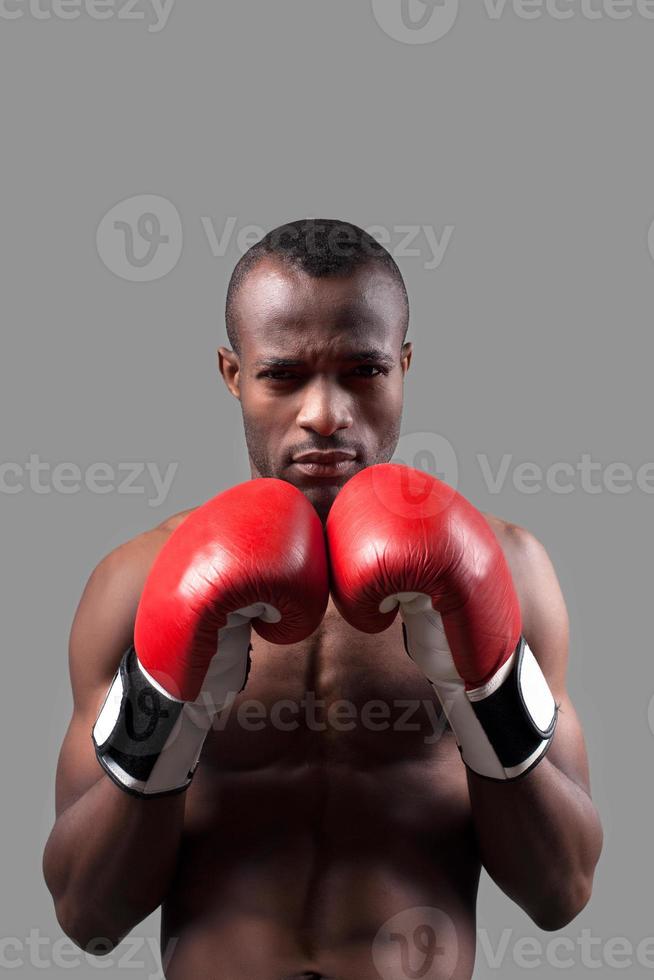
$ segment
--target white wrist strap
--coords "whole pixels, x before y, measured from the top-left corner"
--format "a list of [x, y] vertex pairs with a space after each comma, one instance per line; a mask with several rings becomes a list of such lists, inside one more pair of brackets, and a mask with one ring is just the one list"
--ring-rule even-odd
[[557, 707], [546, 680], [539, 665], [525, 641], [522, 637], [513, 655], [485, 685], [466, 692], [463, 684], [431, 682], [442, 704], [460, 748], [463, 760], [470, 769], [480, 775], [499, 780], [512, 780], [526, 774], [542, 759], [552, 740], [557, 720]]
[[278, 610], [266, 603], [256, 603], [228, 614], [226, 625], [216, 633], [216, 650], [205, 675], [201, 692], [194, 702], [186, 702], [175, 698], [150, 675], [140, 663], [133, 647], [124, 655], [93, 729], [93, 739], [99, 763], [120, 788], [139, 797], [150, 797], [179, 792], [188, 787], [195, 772], [203, 745], [214, 718], [245, 686], [249, 670], [251, 621], [256, 617], [268, 622], [277, 622], [281, 617]]

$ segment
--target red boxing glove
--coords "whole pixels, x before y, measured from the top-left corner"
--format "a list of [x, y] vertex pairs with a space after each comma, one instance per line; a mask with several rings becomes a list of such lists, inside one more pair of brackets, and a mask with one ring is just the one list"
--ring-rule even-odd
[[465, 763], [478, 774], [501, 780], [516, 778], [530, 770], [544, 756], [553, 736], [558, 711], [541, 669], [521, 635], [520, 609], [508, 565], [493, 532], [482, 514], [452, 488], [423, 472], [391, 463], [365, 468], [346, 483], [333, 504], [326, 525], [332, 576], [332, 595], [339, 612], [354, 627], [369, 634], [387, 629], [401, 608], [407, 651], [431, 682], [450, 721]]
[[183, 790], [189, 785], [212, 719], [244, 686], [248, 674], [251, 625], [264, 639], [281, 644], [297, 643], [311, 634], [322, 620], [328, 601], [328, 578], [323, 528], [313, 507], [299, 489], [282, 480], [261, 478], [233, 487], [196, 509], [176, 528], [158, 554], [145, 583], [137, 611], [133, 646], [124, 656], [92, 733], [100, 764], [121, 788], [143, 797]]

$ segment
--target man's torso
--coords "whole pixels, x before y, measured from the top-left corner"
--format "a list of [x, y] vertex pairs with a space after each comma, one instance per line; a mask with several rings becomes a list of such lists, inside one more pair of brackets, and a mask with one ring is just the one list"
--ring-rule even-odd
[[[277, 647], [252, 634], [252, 664], [246, 687], [209, 733], [193, 783], [187, 792], [184, 831], [176, 875], [162, 910], [162, 954], [169, 980], [283, 980], [312, 974], [336, 980], [468, 978], [472, 972], [475, 941], [475, 903], [480, 864], [472, 823], [465, 770], [432, 688], [405, 653], [399, 617], [383, 634], [367, 635], [348, 627], [331, 602], [321, 626], [306, 642]], [[488, 518], [502, 543], [502, 522]], [[185, 515], [166, 524], [168, 534]]]

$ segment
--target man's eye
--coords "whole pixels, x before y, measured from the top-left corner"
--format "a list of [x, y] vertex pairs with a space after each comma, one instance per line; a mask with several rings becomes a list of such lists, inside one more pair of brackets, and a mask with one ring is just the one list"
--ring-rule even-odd
[[372, 378], [384, 373], [381, 368], [374, 365], [362, 365], [357, 367], [353, 373], [357, 376], [361, 377]]
[[262, 377], [277, 381], [285, 381], [297, 379], [297, 375], [290, 371], [280, 370], [270, 370], [262, 373]]
[[[259, 377], [277, 382], [287, 382], [300, 380], [300, 375], [290, 370], [278, 369], [269, 369], [261, 373]], [[373, 378], [388, 373], [382, 368], [372, 364], [368, 365], [360, 365], [350, 372], [354, 377], [369, 378]]]

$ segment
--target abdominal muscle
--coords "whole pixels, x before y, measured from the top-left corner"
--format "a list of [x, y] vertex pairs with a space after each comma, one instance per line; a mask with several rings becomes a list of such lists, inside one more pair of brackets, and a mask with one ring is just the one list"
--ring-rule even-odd
[[[337, 980], [464, 980], [472, 975], [475, 940], [475, 902], [480, 865], [471, 820], [466, 776], [451, 732], [440, 733], [437, 739], [424, 707], [434, 694], [405, 655], [395, 626], [378, 637], [348, 636], [343, 623], [330, 631], [329, 615], [322, 631], [303, 644], [281, 648], [253, 640], [253, 667], [244, 696], [269, 708], [276, 698], [300, 699], [307, 690], [315, 691], [327, 705], [338, 697], [359, 708], [365, 700], [416, 702], [411, 731], [371, 730], [357, 722], [352, 730], [310, 730], [300, 719], [294, 730], [280, 731], [265, 721], [257, 731], [245, 731], [233, 713], [221, 731], [211, 731], [186, 802], [185, 826], [176, 875], [162, 910], [162, 956], [168, 980], [296, 980], [321, 977]], [[357, 639], [357, 669], [352, 669], [352, 640]]]

